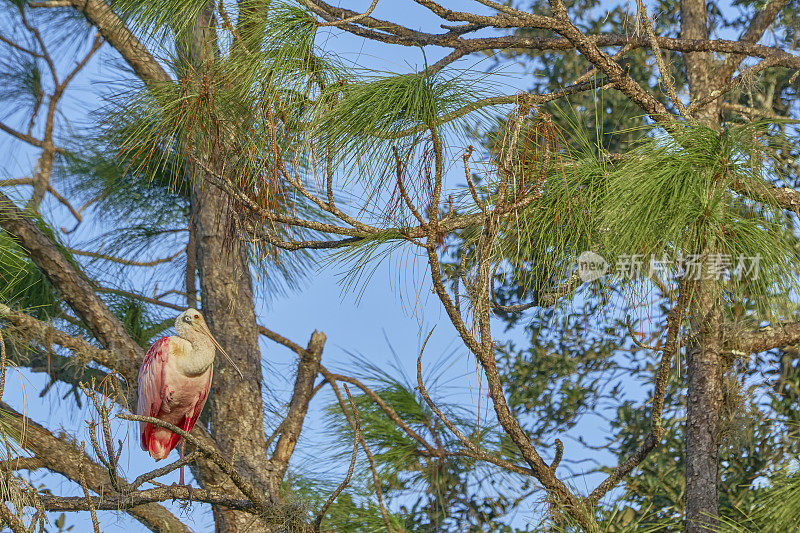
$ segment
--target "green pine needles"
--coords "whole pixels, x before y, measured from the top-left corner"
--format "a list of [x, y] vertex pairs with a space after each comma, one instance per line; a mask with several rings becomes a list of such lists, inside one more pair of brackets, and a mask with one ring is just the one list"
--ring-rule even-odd
[[666, 262], [674, 275], [679, 268], [687, 277], [712, 279], [719, 283], [732, 299], [748, 299], [756, 303], [759, 311], [768, 318], [787, 313], [788, 294], [797, 288], [797, 239], [787, 228], [787, 218], [764, 185], [768, 173], [772, 172], [770, 150], [761, 139], [767, 124], [754, 123], [727, 129], [722, 134], [700, 125], [690, 124], [665, 134], [653, 134], [631, 149], [608, 174], [604, 204], [598, 220], [610, 259], [637, 255], [646, 263], [652, 259]]
[[[315, 192], [332, 180], [359, 201], [361, 213], [374, 228], [342, 252], [359, 273], [383, 244], [403, 242], [402, 226], [385, 204], [399, 178], [415, 193], [420, 212], [444, 207], [429, 205], [433, 164], [454, 165], [453, 140], [471, 124], [486, 124], [485, 91], [479, 79], [455, 72], [425, 70], [402, 75], [358, 71], [327, 55], [315, 42], [319, 28], [309, 11], [286, 2], [249, 1], [227, 14], [221, 5], [215, 30], [220, 52], [209, 56], [186, 45], [165, 51], [180, 83], [150, 85], [122, 101], [108, 123], [120, 136], [121, 153], [139, 166], [131, 170], [153, 177], [167, 169], [177, 174], [190, 161], [193, 169], [226, 181], [242, 192], [239, 209], [262, 209], [262, 214], [247, 224], [285, 235], [285, 227], [269, 213], [293, 213], [299, 204], [318, 220], [323, 218], [311, 201], [289, 200], [288, 191], [304, 187]], [[786, 216], [765, 188], [767, 174], [776, 172], [767, 143], [762, 138], [768, 125], [759, 122], [718, 132], [690, 122], [675, 126], [667, 133], [652, 129], [623, 156], [611, 161], [588, 132], [563, 136], [546, 114], [532, 110], [523, 97], [488, 144], [474, 196], [450, 190], [441, 195], [461, 198], [460, 213], [477, 215], [481, 201], [500, 217], [491, 253], [503, 284], [510, 279], [541, 297], [558, 286], [569, 288], [582, 252], [593, 251], [609, 262], [608, 274], [598, 284], [646, 279], [655, 263], [662, 265], [660, 281], [670, 286], [675, 275], [707, 277], [720, 284], [729, 298], [753, 300], [764, 318], [791, 314], [786, 295], [797, 288], [797, 240], [786, 228]], [[186, 42], [188, 13], [198, 15], [202, 2], [166, 0], [147, 4], [122, 0], [137, 8], [129, 13], [146, 26], [173, 28], [176, 43]], [[477, 224], [461, 231], [467, 266], [475, 263], [481, 231]]]

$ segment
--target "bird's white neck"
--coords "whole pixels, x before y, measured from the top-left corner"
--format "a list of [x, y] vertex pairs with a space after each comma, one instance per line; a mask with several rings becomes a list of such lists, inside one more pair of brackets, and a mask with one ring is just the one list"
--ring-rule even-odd
[[183, 341], [184, 348], [182, 356], [177, 358], [176, 362], [180, 370], [184, 375], [191, 376], [196, 376], [204, 373], [213, 362], [215, 357], [216, 349], [213, 343], [204, 335], [199, 334], [197, 335], [182, 335], [179, 338]]

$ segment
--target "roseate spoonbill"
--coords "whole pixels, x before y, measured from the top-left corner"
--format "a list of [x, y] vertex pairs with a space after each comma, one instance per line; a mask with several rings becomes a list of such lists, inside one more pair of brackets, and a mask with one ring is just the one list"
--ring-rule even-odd
[[[241, 371], [212, 335], [202, 315], [196, 310], [190, 308], [179, 315], [174, 322], [177, 336], [163, 337], [154, 343], [146, 354], [138, 376], [138, 414], [157, 418], [189, 432], [196, 423], [205, 404], [211, 384], [216, 348], [220, 351], [243, 378]], [[182, 440], [180, 436], [167, 429], [140, 421], [141, 445], [156, 461], [166, 458], [170, 452]], [[185, 443], [181, 442], [179, 453], [183, 457]], [[180, 484], [184, 485], [184, 474], [181, 466]]]

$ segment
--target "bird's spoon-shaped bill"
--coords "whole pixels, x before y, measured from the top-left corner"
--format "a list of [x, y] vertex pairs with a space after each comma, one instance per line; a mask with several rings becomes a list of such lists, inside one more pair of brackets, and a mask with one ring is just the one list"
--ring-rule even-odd
[[203, 321], [199, 325], [202, 332], [206, 334], [210, 338], [212, 342], [216, 347], [225, 357], [228, 361], [235, 369], [243, 380], [243, 375], [241, 371], [232, 359], [213, 336], [208, 327]]

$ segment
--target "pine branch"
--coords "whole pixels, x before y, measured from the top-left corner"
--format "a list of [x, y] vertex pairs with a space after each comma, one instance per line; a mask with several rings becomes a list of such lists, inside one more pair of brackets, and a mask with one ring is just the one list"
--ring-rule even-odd
[[143, 351], [127, 332], [123, 325], [94, 291], [82, 273], [66, 258], [51, 240], [4, 194], [0, 193], [0, 226], [18, 239], [32, 260], [59, 291], [77, 316], [89, 327], [93, 334], [107, 349], [118, 355], [114, 368], [129, 380], [133, 380], [138, 373], [138, 366], [143, 357]]
[[[108, 4], [102, 0], [72, 0], [68, 3], [74, 8], [84, 14], [87, 18], [98, 30], [105, 40], [118, 51], [142, 81], [148, 85], [162, 83], [171, 82], [171, 78], [152, 55], [145, 45], [137, 38], [120, 17], [116, 15]], [[53, 5], [43, 1], [40, 6]]]
[[185, 248], [180, 250], [171, 256], [150, 261], [138, 261], [126, 259], [107, 254], [80, 250], [69, 248], [69, 250], [72, 254], [101, 259], [129, 266], [151, 267], [156, 265], [170, 262], [186, 252]]
[[13, 310], [4, 304], [0, 304], [0, 318], [10, 323], [22, 334], [41, 343], [47, 349], [52, 343], [68, 349], [77, 355], [85, 357], [109, 369], [114, 369], [121, 365], [119, 360], [112, 351], [100, 349], [80, 337], [75, 337], [55, 328], [49, 323], [40, 321], [24, 313]]
[[224, 458], [216, 448], [210, 446], [197, 437], [174, 425], [154, 417], [121, 414], [116, 417], [125, 420], [149, 423], [169, 430], [177, 434], [195, 447], [206, 456], [229, 477], [234, 484], [254, 505], [260, 513], [270, 513], [271, 503], [267, 497], [248, 480], [241, 475], [230, 461]]
[[[14, 137], [35, 147], [39, 148], [43, 148], [43, 141], [32, 136], [18, 131], [1, 122], [0, 123], [0, 130]], [[55, 147], [55, 152], [63, 155], [66, 153], [64, 149], [59, 147]]]
[[800, 321], [794, 323], [770, 325], [754, 331], [746, 332], [739, 332], [738, 330], [730, 341], [730, 349], [735, 353], [750, 355], [773, 349], [792, 345], [800, 343]]
[[[566, 51], [576, 48], [571, 40], [563, 37], [538, 38], [515, 35], [486, 38], [465, 39], [461, 37], [465, 31], [474, 31], [493, 24], [485, 19], [480, 23], [471, 23], [465, 26], [447, 27], [450, 31], [444, 34], [433, 34], [415, 31], [388, 21], [368, 17], [358, 22], [364, 27], [353, 25], [342, 26], [345, 30], [359, 36], [388, 43], [409, 46], [438, 46], [455, 49], [452, 53], [433, 69], [437, 70], [463, 56], [481, 51], [515, 49], [541, 51]], [[683, 52], [711, 51], [760, 58], [775, 56], [780, 66], [796, 70], [800, 69], [800, 58], [779, 48], [755, 44], [757, 40], [689, 39], [656, 36], [656, 42], [661, 49]], [[627, 46], [631, 49], [651, 47], [649, 38], [626, 34], [592, 34], [585, 37], [600, 47], [622, 47]], [[356, 12], [332, 6], [318, 0], [307, 0], [315, 5], [326, 20], [356, 16]], [[770, 16], [774, 17], [772, 9], [786, 0], [773, 0], [757, 18], [762, 17], [758, 27]], [[556, 26], [546, 18], [538, 20], [542, 24], [534, 27], [556, 31]], [[527, 25], [521, 17], [516, 25]]]
[[[751, 21], [747, 29], [737, 41], [741, 43], [753, 43], [757, 42], [772, 23], [783, 8], [788, 4], [789, 0], [769, 0], [764, 9], [759, 12]], [[724, 63], [717, 73], [717, 77], [727, 83], [735, 71], [746, 56], [745, 54], [731, 54], [726, 58]]]

